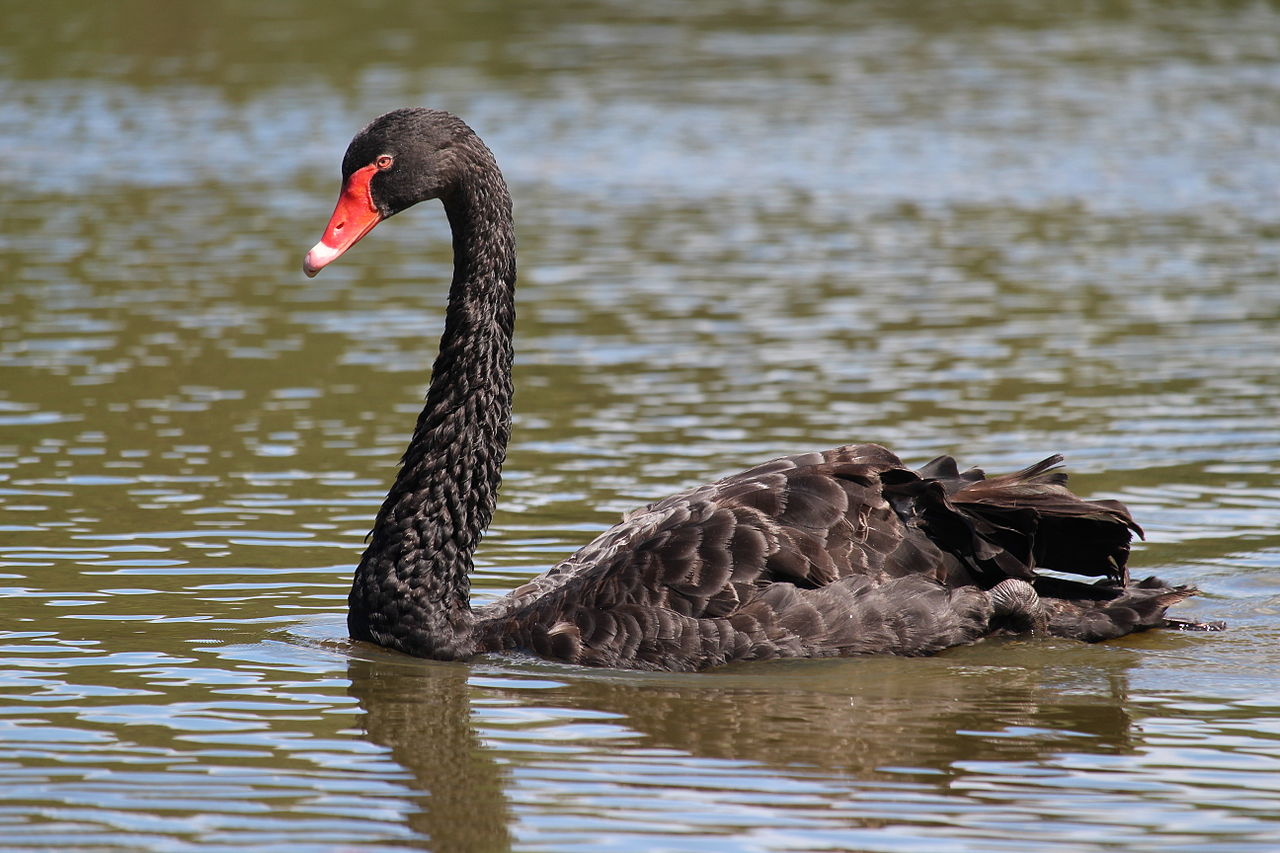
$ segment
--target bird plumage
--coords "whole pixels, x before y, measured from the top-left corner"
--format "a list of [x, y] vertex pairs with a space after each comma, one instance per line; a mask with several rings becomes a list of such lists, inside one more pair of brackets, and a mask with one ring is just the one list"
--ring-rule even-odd
[[[592, 665], [692, 671], [733, 661], [878, 653], [924, 655], [1004, 630], [1034, 630], [1082, 639], [1102, 639], [1161, 624], [1163, 607], [1190, 594], [1191, 589], [1125, 584], [1130, 530], [1137, 527], [1118, 503], [1084, 501], [1066, 490], [1060, 472], [1047, 473], [1056, 457], [1018, 473], [987, 479], [975, 470], [960, 474], [947, 456], [914, 473], [883, 446], [855, 445], [779, 458], [742, 473], [674, 495], [633, 513], [553, 569], [475, 613], [481, 650], [527, 649], [540, 656]], [[1080, 574], [1107, 576], [1097, 585], [1038, 575], [1036, 552], [1081, 554]]]
[[[1120, 502], [1083, 500], [1067, 490], [1057, 455], [1015, 473], [990, 478], [942, 456], [914, 472], [884, 447], [865, 443], [783, 457], [637, 509], [566, 560], [497, 601], [472, 610], [469, 598], [473, 554], [492, 516], [511, 423], [515, 258], [510, 195], [490, 151], [464, 123], [445, 112], [397, 109], [358, 132], [343, 159], [343, 193], [323, 238], [303, 264], [309, 276], [338, 257], [381, 220], [430, 197], [441, 199], [453, 232], [455, 262], [444, 331], [424, 407], [353, 580], [347, 620], [352, 636], [425, 657], [461, 660], [483, 652], [523, 651], [574, 664], [660, 670], [698, 670], [735, 661], [865, 654], [923, 655], [1002, 632], [1033, 632], [1094, 642], [1157, 626], [1210, 627], [1166, 620], [1164, 609], [1195, 592], [1154, 579], [1133, 583], [1126, 570], [1132, 535], [1141, 531]], [[1063, 578], [1061, 573], [1100, 578], [1094, 584]]]

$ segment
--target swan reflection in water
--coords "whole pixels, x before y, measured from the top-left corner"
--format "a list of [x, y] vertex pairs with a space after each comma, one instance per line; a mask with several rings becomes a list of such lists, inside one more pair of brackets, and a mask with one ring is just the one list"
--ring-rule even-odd
[[[674, 777], [707, 761], [748, 762], [810, 778], [817, 768], [854, 783], [840, 785], [842, 804], [888, 780], [951, 795], [954, 784], [973, 772], [973, 762], [1037, 763], [1067, 750], [1095, 754], [1124, 754], [1134, 751], [1131, 719], [1127, 710], [1127, 671], [1138, 657], [1121, 649], [1076, 648], [1053, 663], [1041, 643], [997, 642], [1001, 649], [965, 649], [937, 658], [910, 660], [875, 658], [748, 665], [700, 676], [588, 672], [537, 663], [495, 666], [417, 661], [391, 655], [348, 661], [349, 690], [365, 714], [362, 724], [368, 736], [414, 777], [420, 809], [408, 819], [411, 830], [432, 840], [433, 849], [504, 849], [510, 846], [512, 768], [534, 766], [542, 760], [523, 746], [540, 741], [522, 730], [517, 748], [504, 746], [505, 726], [484, 726], [485, 708], [519, 708], [521, 721], [533, 721], [559, 745], [555, 725], [608, 715], [611, 732], [567, 740], [582, 752], [555, 755], [570, 776], [576, 763], [584, 786], [598, 761], [613, 762], [640, 755], [652, 770], [655, 748], [681, 754], [660, 756]], [[574, 797], [573, 780], [560, 776], [566, 797]], [[867, 816], [858, 825], [878, 826], [884, 819]], [[608, 781], [624, 786], [627, 780], [614, 774]]]

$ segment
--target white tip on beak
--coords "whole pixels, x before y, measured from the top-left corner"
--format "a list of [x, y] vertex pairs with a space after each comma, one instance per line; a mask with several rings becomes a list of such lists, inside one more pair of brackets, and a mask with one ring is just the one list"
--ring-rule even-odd
[[331, 247], [320, 241], [309, 251], [304, 259], [303, 269], [308, 278], [313, 277], [325, 266], [342, 254], [343, 250]]

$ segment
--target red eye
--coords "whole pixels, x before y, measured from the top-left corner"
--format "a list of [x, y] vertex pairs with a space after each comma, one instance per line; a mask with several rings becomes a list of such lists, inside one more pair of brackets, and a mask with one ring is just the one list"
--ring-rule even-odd
[[375, 163], [378, 169], [384, 171], [388, 169], [393, 165], [394, 161], [392, 156], [384, 154], [377, 157]]

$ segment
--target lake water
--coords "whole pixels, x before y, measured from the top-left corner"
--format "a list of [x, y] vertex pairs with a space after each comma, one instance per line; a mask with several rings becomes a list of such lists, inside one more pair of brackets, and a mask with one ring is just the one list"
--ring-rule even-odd
[[[112, 4], [3, 3], [0, 70], [0, 850], [211, 851], [1232, 851], [1280, 851], [1280, 12], [1275, 3], [951, 2], [237, 2], [194, 4], [129, 0]], [[1100, 646], [1026, 640], [985, 643], [932, 658], [781, 662], [679, 676], [593, 671], [500, 657], [463, 665], [423, 662], [347, 641], [343, 613], [350, 573], [421, 402], [450, 274], [449, 233], [437, 204], [396, 217], [313, 282], [299, 268], [333, 209], [340, 157], [351, 134], [374, 114], [407, 104], [455, 110], [489, 141], [513, 186], [521, 251], [515, 431], [498, 514], [478, 558], [477, 597], [492, 599], [571, 552], [628, 508], [782, 453], [858, 441], [882, 441], [916, 464], [944, 451], [996, 471], [1064, 452], [1079, 493], [1125, 500], [1148, 531], [1133, 568], [1204, 589], [1181, 613], [1231, 623], [1227, 634], [1151, 633]]]

